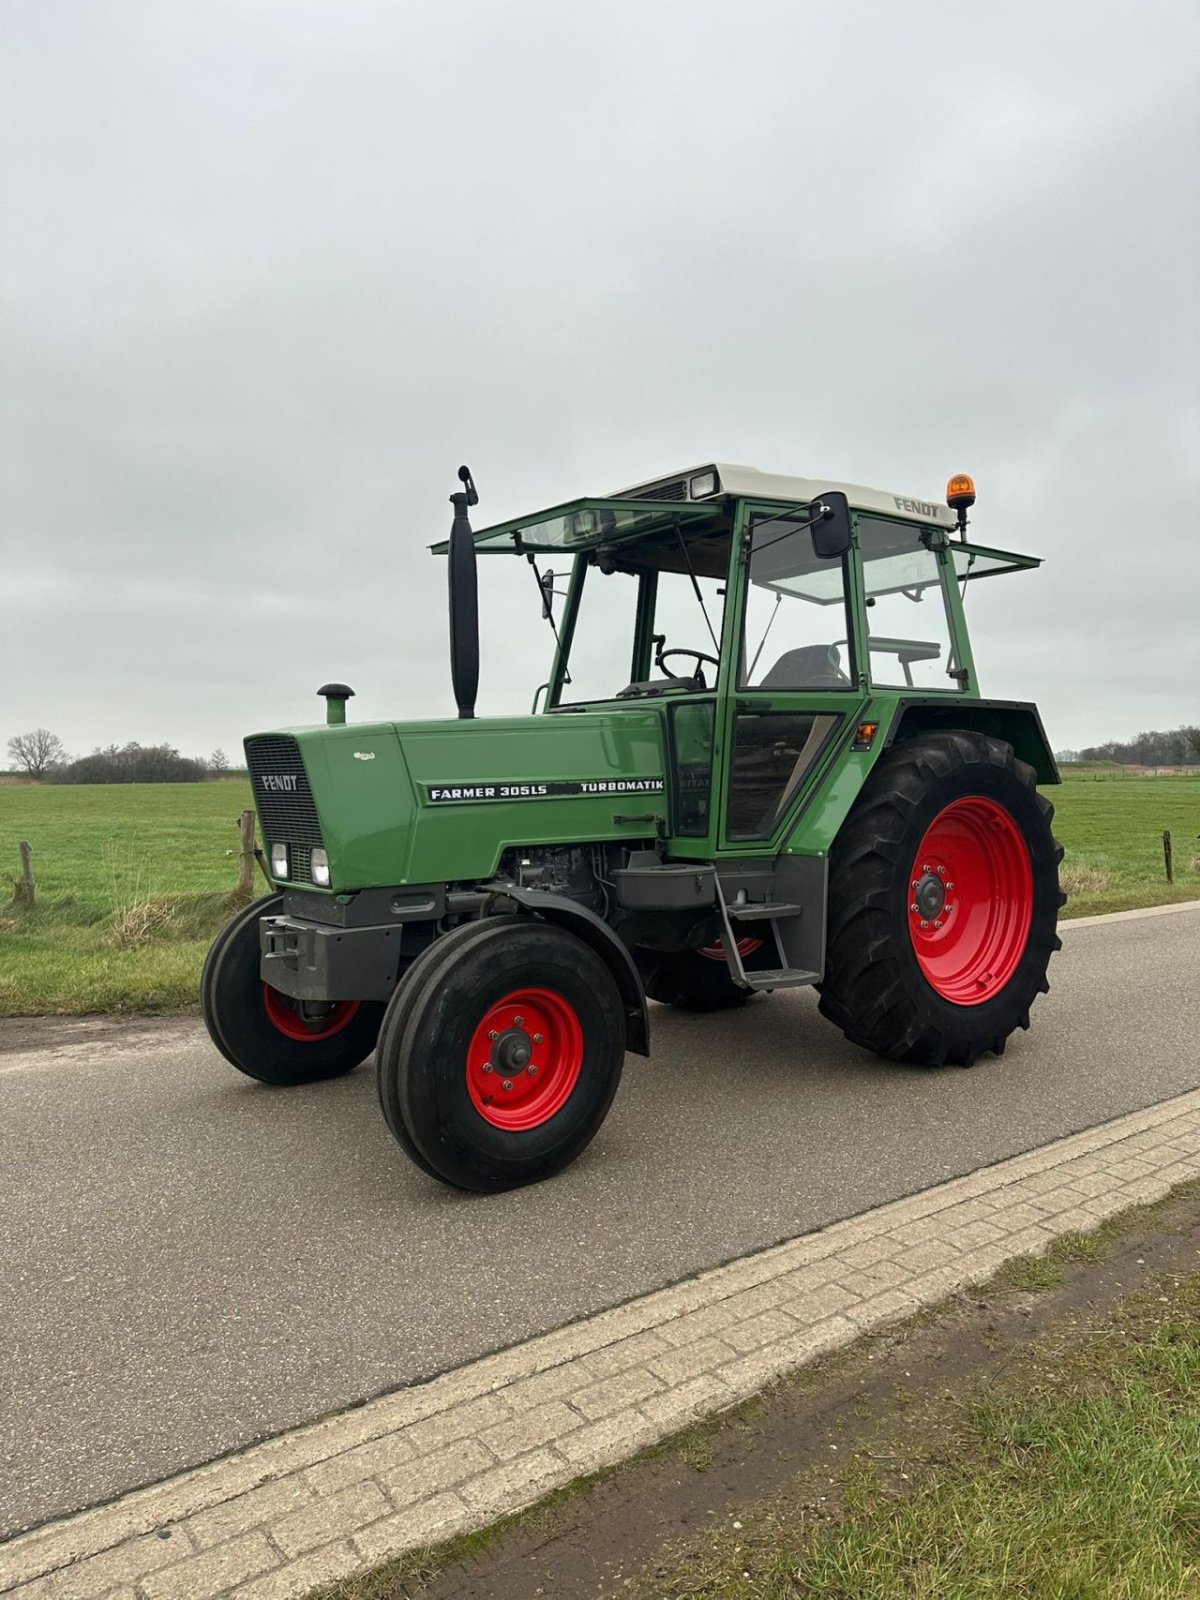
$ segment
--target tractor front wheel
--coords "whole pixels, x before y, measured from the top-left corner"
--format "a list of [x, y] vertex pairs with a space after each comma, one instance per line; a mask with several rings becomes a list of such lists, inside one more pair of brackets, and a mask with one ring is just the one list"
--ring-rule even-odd
[[401, 1146], [428, 1173], [462, 1190], [492, 1192], [546, 1179], [572, 1162], [593, 1138], [609, 1109], [620, 1079], [625, 1049], [625, 1013], [616, 983], [605, 964], [583, 941], [564, 929], [523, 916], [487, 918], [439, 937], [414, 964], [388, 1006], [377, 1050], [378, 1087], [385, 1118]]
[[322, 1006], [304, 1005], [261, 981], [258, 920], [279, 910], [283, 897], [275, 895], [260, 899], [233, 918], [212, 943], [201, 977], [201, 1013], [212, 1041], [224, 1057], [241, 1072], [261, 1082], [277, 1085], [299, 1085], [343, 1075], [358, 1066], [374, 1049], [384, 1009], [382, 1002], [335, 1001]]
[[1030, 1006], [1046, 990], [1049, 956], [1061, 946], [1055, 930], [1060, 904], [1058, 865], [1063, 852], [1051, 833], [1052, 807], [1037, 791], [1035, 774], [1006, 743], [974, 731], [934, 731], [893, 747], [876, 765], [831, 851], [827, 956], [819, 1007], [852, 1041], [894, 1060], [923, 1065], [971, 1065], [984, 1050], [1001, 1054], [1012, 1031], [1029, 1026]]

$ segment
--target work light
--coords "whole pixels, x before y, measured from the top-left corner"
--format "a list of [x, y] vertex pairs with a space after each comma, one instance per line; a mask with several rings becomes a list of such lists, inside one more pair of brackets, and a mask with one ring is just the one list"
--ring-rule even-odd
[[710, 471], [690, 478], [689, 489], [690, 497], [694, 499], [704, 498], [716, 493], [718, 488], [718, 477], [715, 471]]
[[271, 874], [274, 879], [290, 877], [288, 846], [284, 843], [273, 843], [270, 848], [270, 858]]
[[326, 888], [330, 886], [330, 871], [327, 853], [323, 848], [315, 848], [311, 850], [310, 863], [310, 870], [312, 881], [318, 887]]

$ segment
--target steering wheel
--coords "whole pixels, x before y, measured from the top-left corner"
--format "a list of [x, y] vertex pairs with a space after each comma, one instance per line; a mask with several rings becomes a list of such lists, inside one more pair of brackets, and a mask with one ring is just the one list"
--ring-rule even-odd
[[708, 663], [719, 670], [719, 660], [715, 657], [687, 647], [675, 647], [659, 652], [655, 659], [655, 665], [665, 670], [670, 678], [679, 679], [681, 675], [670, 672], [665, 666], [665, 662], [668, 657], [678, 654], [685, 654], [695, 659], [697, 666], [692, 678], [699, 682], [700, 687], [706, 687], [701, 664]]

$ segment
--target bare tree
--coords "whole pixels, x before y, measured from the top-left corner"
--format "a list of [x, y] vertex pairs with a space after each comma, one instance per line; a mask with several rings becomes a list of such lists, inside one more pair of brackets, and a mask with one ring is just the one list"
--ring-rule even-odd
[[58, 737], [44, 728], [39, 728], [29, 733], [11, 737], [7, 742], [8, 753], [14, 764], [33, 778], [40, 778], [66, 759], [66, 751]]
[[212, 752], [207, 764], [210, 771], [215, 775], [221, 775], [228, 771], [229, 765], [228, 759], [224, 751], [219, 747]]
[[1183, 726], [1179, 730], [1187, 746], [1196, 757], [1200, 759], [1200, 726]]

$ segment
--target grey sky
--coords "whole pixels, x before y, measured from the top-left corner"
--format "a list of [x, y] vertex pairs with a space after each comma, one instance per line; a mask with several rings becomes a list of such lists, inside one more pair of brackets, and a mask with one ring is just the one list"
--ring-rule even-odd
[[[976, 537], [1046, 556], [1041, 573], [975, 586], [968, 605], [985, 692], [1039, 700], [1057, 747], [1200, 719], [1200, 321], [1200, 13], [1190, 0], [1043, 0], [1037, 4], [728, 0], [391, 0], [7, 0], [0, 63], [2, 358], [2, 737], [43, 723], [77, 752], [115, 739], [168, 740], [199, 754], [263, 727], [318, 719], [315, 687], [331, 676], [355, 685], [357, 718], [448, 713], [444, 566], [424, 549], [447, 531], [454, 468], [467, 459], [480, 482], [483, 522], [715, 458], [937, 497], [952, 470], [977, 477]], [[483, 711], [523, 710], [550, 644], [524, 564], [482, 563]]]

